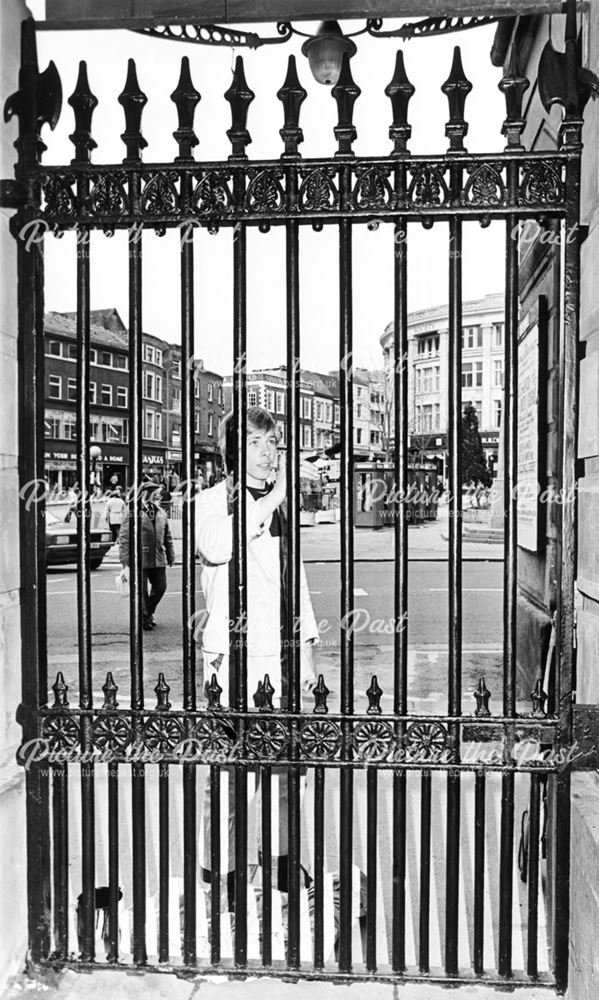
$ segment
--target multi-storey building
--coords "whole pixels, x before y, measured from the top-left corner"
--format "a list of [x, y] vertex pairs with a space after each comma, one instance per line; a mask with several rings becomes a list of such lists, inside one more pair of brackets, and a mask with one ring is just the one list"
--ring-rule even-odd
[[[408, 424], [410, 433], [421, 445], [424, 441], [427, 452], [442, 455], [445, 449], [448, 418], [448, 306], [442, 306], [413, 312], [408, 315]], [[462, 404], [473, 403], [478, 416], [480, 432], [487, 457], [496, 460], [497, 454], [503, 391], [503, 356], [504, 298], [502, 294], [492, 294], [480, 299], [464, 302], [462, 308]], [[395, 364], [393, 324], [389, 324], [381, 338], [387, 377], [391, 380]]]
[[302, 369], [300, 374], [303, 381], [312, 386], [313, 391], [312, 420], [312, 442], [314, 450], [323, 451], [332, 446], [338, 439], [339, 423], [339, 381], [338, 376], [333, 374], [325, 375], [313, 371]]
[[[90, 402], [90, 442], [100, 448], [100, 457], [94, 461], [94, 482], [105, 488], [119, 484], [127, 487], [131, 478], [130, 465], [129, 334], [115, 309], [91, 311]], [[144, 474], [166, 476], [172, 471], [181, 474], [181, 354], [180, 347], [144, 332], [142, 340], [142, 454]], [[76, 315], [71, 313], [49, 313], [45, 318], [46, 352], [45, 380], [46, 422], [45, 470], [49, 485], [65, 489], [76, 482], [75, 408], [76, 404]], [[207, 478], [219, 470], [218, 425], [224, 412], [222, 376], [204, 370], [202, 361], [196, 361], [194, 369], [195, 431], [194, 455], [196, 467]]]

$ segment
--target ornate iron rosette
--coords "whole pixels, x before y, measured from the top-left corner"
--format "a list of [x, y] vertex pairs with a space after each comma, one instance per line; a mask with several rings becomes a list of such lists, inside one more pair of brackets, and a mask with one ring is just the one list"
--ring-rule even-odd
[[232, 195], [228, 185], [230, 178], [214, 171], [210, 171], [202, 176], [199, 180], [192, 195], [192, 206], [197, 216], [203, 220], [213, 220], [217, 221], [223, 216], [230, 213], [232, 205]]
[[157, 713], [146, 718], [143, 730], [143, 738], [146, 748], [150, 751], [158, 751], [165, 754], [171, 753], [182, 740], [183, 730], [181, 722], [176, 718], [165, 713]]
[[93, 186], [87, 199], [86, 208], [91, 215], [98, 217], [109, 217], [112, 221], [117, 222], [121, 216], [126, 215], [129, 210], [128, 198], [125, 191], [126, 175], [122, 174], [101, 174], [92, 176]]
[[413, 176], [408, 189], [408, 201], [417, 207], [441, 207], [450, 201], [450, 193], [445, 176], [446, 166], [435, 166], [427, 164], [423, 164], [410, 168]]
[[539, 160], [531, 163], [523, 170], [523, 175], [519, 190], [520, 202], [525, 205], [555, 205], [564, 200], [564, 191], [560, 172], [552, 165]]
[[339, 193], [333, 181], [334, 171], [323, 167], [299, 172], [303, 179], [299, 189], [299, 203], [302, 210], [306, 212], [319, 211], [331, 211], [338, 207], [339, 201]]
[[74, 175], [45, 174], [42, 178], [42, 210], [46, 216], [57, 218], [69, 218], [76, 215], [76, 196], [72, 186], [75, 182]]
[[405, 740], [406, 746], [411, 756], [424, 760], [429, 759], [446, 747], [448, 738], [447, 730], [437, 722], [420, 721], [412, 724], [407, 730]]
[[288, 746], [289, 740], [285, 726], [278, 720], [262, 718], [251, 722], [245, 736], [246, 749], [248, 757], [275, 759], [281, 757]]
[[80, 733], [78, 720], [74, 716], [70, 715], [57, 714], [45, 718], [42, 729], [42, 736], [48, 741], [50, 750], [61, 751], [70, 750], [78, 745]]
[[213, 762], [223, 762], [231, 757], [234, 746], [234, 731], [231, 725], [223, 722], [216, 718], [204, 718], [199, 721], [194, 728], [192, 738], [202, 761]]
[[504, 204], [506, 190], [505, 185], [499, 169], [489, 164], [475, 164], [468, 167], [469, 178], [465, 185], [461, 200], [463, 204], [490, 208]]
[[106, 750], [116, 753], [124, 752], [131, 740], [131, 727], [129, 721], [121, 715], [109, 713], [98, 716], [93, 722], [93, 740], [96, 747], [101, 750]]
[[390, 168], [373, 166], [365, 168], [357, 168], [356, 174], [357, 178], [353, 191], [353, 201], [356, 208], [378, 210], [390, 207], [393, 201], [393, 191], [388, 179], [390, 172]]
[[248, 171], [248, 176], [255, 175], [249, 184], [245, 198], [245, 207], [248, 212], [259, 214], [269, 214], [281, 211], [284, 205], [284, 193], [280, 183], [283, 173], [279, 170], [270, 169], [258, 171]]
[[331, 759], [336, 755], [340, 748], [342, 740], [341, 732], [338, 724], [330, 720], [321, 718], [309, 720], [302, 725], [300, 733], [300, 745], [304, 756], [309, 759], [324, 760]]
[[176, 214], [179, 201], [178, 193], [174, 181], [176, 175], [163, 172], [159, 172], [148, 180], [143, 189], [142, 196], [142, 211], [151, 217], [162, 217]]
[[355, 729], [353, 735], [353, 743], [359, 758], [366, 761], [382, 761], [387, 758], [393, 744], [393, 734], [389, 725], [379, 720], [373, 719], [359, 724]]

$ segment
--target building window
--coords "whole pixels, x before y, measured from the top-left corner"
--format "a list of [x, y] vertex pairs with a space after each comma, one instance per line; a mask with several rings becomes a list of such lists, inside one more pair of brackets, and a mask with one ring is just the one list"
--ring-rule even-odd
[[213, 400], [213, 383], [209, 381], [208, 386], [208, 401], [212, 402]]
[[91, 441], [95, 441], [99, 440], [99, 421], [97, 418], [90, 420], [90, 430], [89, 437]]
[[122, 370], [128, 370], [128, 358], [124, 355], [118, 354], [114, 356], [115, 367]]
[[277, 421], [277, 427], [279, 438], [279, 444], [285, 447], [286, 443], [286, 427], [285, 422], [281, 421]]
[[435, 366], [434, 373], [434, 388], [436, 392], [440, 392], [440, 366]]
[[127, 408], [128, 404], [128, 390], [126, 387], [118, 386], [116, 388], [116, 403], [117, 407]]
[[422, 390], [422, 369], [418, 368], [416, 370], [416, 392], [419, 394]]
[[162, 350], [161, 350], [157, 348], [155, 350], [155, 363], [158, 367], [162, 365]]
[[125, 445], [129, 442], [129, 418], [122, 418], [122, 440]]
[[64, 425], [64, 438], [68, 440], [76, 440], [77, 436], [77, 424], [75, 418], [69, 415], [70, 416], [65, 416]]
[[220, 385], [218, 391], [218, 403], [223, 406], [223, 390], [222, 385]]
[[362, 394], [362, 388], [359, 386], [357, 386], [356, 393], [358, 398], [360, 398]]
[[100, 401], [102, 405], [112, 406], [112, 385], [102, 384], [101, 387], [101, 392]]
[[172, 427], [171, 436], [171, 443], [173, 447], [179, 447], [181, 442], [180, 429], [180, 425], [176, 425]]
[[56, 439], [61, 437], [61, 414], [48, 411], [45, 412], [45, 432], [47, 438]]
[[501, 425], [502, 403], [501, 398], [494, 400], [493, 407], [494, 428], [499, 429]]
[[311, 419], [311, 399], [308, 397], [304, 397], [302, 401], [302, 409], [303, 417], [307, 419]]
[[478, 360], [475, 364], [475, 384], [478, 388], [482, 386], [483, 376], [483, 365], [482, 361], [478, 362]]
[[143, 394], [144, 398], [150, 399], [154, 399], [154, 377], [153, 373], [144, 372], [143, 377]]
[[285, 395], [281, 392], [276, 392], [276, 409], [278, 413], [285, 414], [286, 410], [285, 409]]
[[425, 404], [422, 408], [422, 423], [421, 430], [424, 432], [429, 432], [433, 429], [432, 425], [433, 415], [433, 408], [432, 404]]
[[311, 427], [306, 425], [302, 425], [302, 447], [308, 448], [312, 448], [312, 431]]
[[143, 344], [143, 360], [149, 363], [154, 363], [154, 348], [147, 344]]
[[156, 374], [155, 379], [155, 398], [157, 402], [162, 402], [162, 377]]
[[49, 375], [49, 390], [48, 394], [50, 398], [60, 399], [62, 395], [62, 377], [55, 375]]
[[67, 383], [67, 400], [75, 402], [77, 397], [77, 382], [75, 378], [68, 378]]
[[60, 357], [61, 355], [61, 344], [57, 341], [51, 340], [47, 342], [47, 348], [45, 354]]
[[181, 391], [177, 388], [173, 388], [172, 393], [172, 408], [173, 412], [178, 413], [181, 411]]
[[155, 435], [155, 411], [146, 408], [145, 415], [145, 433], [144, 435], [146, 439], [154, 439]]
[[493, 323], [493, 346], [496, 348], [501, 348], [503, 345], [503, 323]]
[[461, 384], [463, 388], [472, 387], [473, 383], [473, 368], [472, 363], [464, 363], [462, 366], [461, 380]]
[[330, 424], [332, 420], [333, 408], [331, 403], [326, 403], [326, 422]]
[[468, 349], [468, 350], [482, 347], [482, 327], [479, 325], [475, 326], [464, 327], [462, 333], [462, 349]]
[[179, 359], [172, 362], [172, 376], [180, 379], [181, 375], [181, 368]]
[[196, 399], [200, 399], [200, 382], [197, 378], [194, 382], [194, 394]]
[[102, 351], [100, 354], [100, 359], [99, 364], [106, 367], [112, 367], [112, 355], [110, 352]]
[[90, 399], [90, 403], [95, 406], [96, 403], [96, 383], [91, 381], [89, 385]]
[[362, 415], [362, 406], [359, 402], [357, 405], [356, 403], [356, 415], [357, 419], [361, 419]]
[[440, 404], [435, 402], [434, 407], [434, 430], [440, 430]]
[[473, 406], [475, 410], [478, 422], [478, 426], [481, 427], [482, 409], [482, 400], [468, 400], [463, 403], [464, 408], [468, 405]]
[[362, 441], [362, 428], [357, 428], [356, 431], [356, 443], [361, 445]]
[[[257, 406], [257, 394], [256, 390], [248, 390], [248, 402], [249, 406]], [[210, 386], [209, 389], [209, 394], [208, 398], [210, 399]]]
[[323, 418], [323, 404], [320, 400], [315, 403], [315, 412], [317, 421], [322, 422]]
[[426, 367], [423, 372], [423, 391], [428, 393], [433, 391], [433, 367]]
[[213, 414], [209, 412], [208, 417], [208, 425], [207, 432], [208, 436], [213, 436]]
[[90, 363], [95, 365], [96, 363], [97, 365], [97, 352], [95, 348], [91, 348], [90, 351]]
[[494, 361], [494, 387], [503, 387], [503, 360], [499, 359]]
[[198, 434], [200, 433], [200, 414], [196, 412], [194, 415], [194, 425], [195, 433]]

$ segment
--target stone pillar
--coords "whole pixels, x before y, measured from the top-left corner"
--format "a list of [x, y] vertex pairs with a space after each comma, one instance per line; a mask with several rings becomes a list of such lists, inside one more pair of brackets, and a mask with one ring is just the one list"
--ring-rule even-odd
[[[16, 244], [9, 230], [9, 220], [14, 210], [0, 209], [0, 250], [2, 294], [0, 300], [0, 506], [2, 512], [0, 527], [0, 856], [2, 868], [2, 906], [0, 910], [0, 993], [8, 978], [24, 967], [27, 942], [27, 927], [24, 772], [15, 762], [15, 754], [20, 741], [21, 730], [15, 721], [15, 712], [20, 700], [21, 655], [20, 640], [17, 405], [17, 359]], [[28, 14], [24, 2], [20, 0], [4, 0], [0, 20], [0, 60], [1, 104], [18, 88], [21, 20]], [[13, 120], [0, 131], [0, 178], [12, 179], [16, 154], [13, 143], [17, 135], [17, 122]]]

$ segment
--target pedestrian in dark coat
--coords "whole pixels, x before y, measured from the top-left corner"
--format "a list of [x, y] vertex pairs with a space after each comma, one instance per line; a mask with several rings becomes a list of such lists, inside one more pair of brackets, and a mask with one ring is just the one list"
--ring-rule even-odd
[[[175, 551], [167, 516], [158, 501], [159, 488], [151, 482], [149, 488], [141, 487], [141, 537], [143, 580], [142, 598], [143, 602], [143, 629], [148, 630], [155, 628], [154, 612], [167, 589], [166, 565], [170, 567], [175, 563]], [[132, 509], [130, 505], [127, 515], [124, 517], [119, 536], [119, 553], [121, 564], [125, 567], [130, 565], [130, 528]]]

